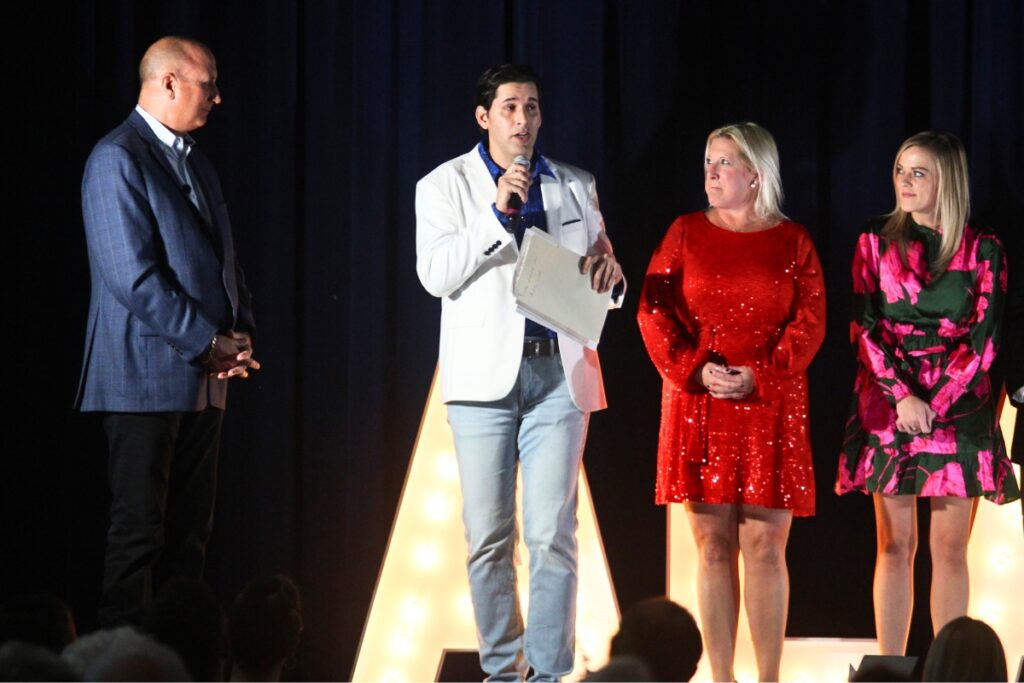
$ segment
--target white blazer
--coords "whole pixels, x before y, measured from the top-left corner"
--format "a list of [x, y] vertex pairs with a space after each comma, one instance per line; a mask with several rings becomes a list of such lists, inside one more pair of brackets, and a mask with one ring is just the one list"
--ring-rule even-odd
[[[442, 401], [491, 401], [501, 399], [511, 391], [519, 372], [524, 338], [524, 317], [517, 313], [511, 287], [518, 251], [514, 236], [506, 232], [492, 210], [497, 188], [476, 146], [471, 151], [438, 167], [418, 182], [415, 202], [417, 221], [417, 273], [426, 291], [442, 299], [439, 359]], [[539, 174], [548, 233], [569, 249], [581, 254], [612, 253], [612, 246], [605, 233], [593, 175], [573, 166], [546, 159], [555, 177]], [[559, 333], [559, 349], [571, 396], [579, 409], [587, 413], [607, 407], [597, 352]]]

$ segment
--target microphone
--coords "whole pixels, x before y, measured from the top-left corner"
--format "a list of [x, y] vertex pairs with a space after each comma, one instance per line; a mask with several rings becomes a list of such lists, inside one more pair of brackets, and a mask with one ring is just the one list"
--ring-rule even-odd
[[[508, 213], [514, 216], [518, 216], [523, 204], [521, 197], [517, 194], [513, 193], [508, 200]], [[529, 174], [531, 167], [531, 163], [529, 158], [524, 155], [518, 155], [514, 158], [512, 163], [524, 167]]]

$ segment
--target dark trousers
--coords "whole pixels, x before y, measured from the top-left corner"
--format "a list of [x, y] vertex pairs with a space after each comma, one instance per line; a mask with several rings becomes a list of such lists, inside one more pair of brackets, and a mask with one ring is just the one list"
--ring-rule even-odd
[[109, 445], [108, 477], [112, 496], [101, 605], [99, 616], [104, 627], [139, 623], [156, 590], [170, 578], [201, 578], [207, 545], [211, 534], [217, 474], [217, 463], [223, 412], [215, 407], [198, 412], [142, 413], [110, 413], [104, 416], [103, 424]]

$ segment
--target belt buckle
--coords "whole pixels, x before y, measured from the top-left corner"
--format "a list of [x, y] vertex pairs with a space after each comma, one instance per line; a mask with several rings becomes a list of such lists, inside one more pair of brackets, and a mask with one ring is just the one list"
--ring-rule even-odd
[[553, 338], [549, 339], [528, 339], [524, 340], [524, 347], [523, 356], [527, 358], [552, 357], [556, 355], [556, 346], [557, 340]]

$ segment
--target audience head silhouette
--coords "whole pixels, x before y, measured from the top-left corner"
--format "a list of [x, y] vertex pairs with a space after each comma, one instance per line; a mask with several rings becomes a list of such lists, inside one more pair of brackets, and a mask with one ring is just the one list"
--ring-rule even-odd
[[229, 625], [232, 653], [232, 681], [278, 681], [282, 670], [296, 654], [303, 628], [301, 601], [298, 588], [290, 578], [279, 575], [257, 577], [243, 589], [230, 610]]
[[[607, 668], [588, 676], [587, 680], [627, 680], [688, 681], [695, 673], [703, 651], [701, 634], [693, 617], [686, 609], [666, 598], [659, 597], [647, 599], [635, 604], [624, 613], [618, 633], [613, 637], [610, 650], [611, 660]], [[649, 672], [645, 678], [623, 678], [622, 676], [642, 675], [635, 662], [636, 658], [645, 664]], [[627, 667], [620, 671], [615, 669], [621, 665]]]
[[14, 640], [9, 640], [0, 646], [0, 681], [66, 681], [79, 679], [76, 673], [57, 653], [41, 645]]
[[44, 647], [57, 655], [76, 638], [75, 624], [69, 608], [59, 599], [49, 594], [31, 594], [16, 596], [5, 602], [0, 608], [0, 644], [10, 641], [18, 641]]
[[96, 631], [83, 636], [66, 647], [60, 655], [74, 673], [74, 680], [104, 680], [108, 681], [135, 680], [168, 681], [191, 680], [181, 658], [173, 650], [140, 633], [129, 625]]
[[181, 657], [167, 645], [160, 643], [147, 636], [136, 634], [135, 638], [118, 638], [86, 668], [82, 681], [193, 681]]
[[999, 637], [992, 628], [982, 621], [963, 616], [948, 622], [936, 636], [928, 652], [923, 668], [922, 679], [926, 681], [1007, 681], [1006, 656]]
[[143, 623], [144, 630], [157, 640], [167, 645], [180, 655], [194, 680], [216, 681], [223, 680], [223, 670], [228, 654], [228, 642], [224, 614], [211, 589], [200, 581], [189, 579], [175, 579], [164, 585], [148, 610]]

